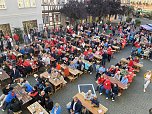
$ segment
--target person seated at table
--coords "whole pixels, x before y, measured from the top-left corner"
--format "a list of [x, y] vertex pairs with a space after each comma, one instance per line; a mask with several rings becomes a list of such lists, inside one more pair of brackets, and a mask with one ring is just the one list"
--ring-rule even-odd
[[2, 90], [2, 94], [3, 93], [0, 97], [0, 102], [1, 100], [0, 107], [2, 107], [7, 96], [9, 92], [9, 91], [13, 90], [13, 86], [12, 88], [10, 84], [6, 85], [5, 86]]
[[45, 87], [45, 80], [42, 76], [38, 76], [36, 79], [37, 82], [36, 85], [40, 90], [43, 90]]
[[121, 61], [116, 64], [115, 65], [115, 66], [119, 66], [117, 67], [122, 68], [122, 62]]
[[103, 73], [106, 74], [104, 75], [111, 76], [111, 71], [110, 73], [109, 69], [105, 69], [107, 70]]
[[86, 62], [84, 66], [85, 70], [87, 70], [91, 75], [93, 71], [92, 65], [90, 65], [87, 63]]
[[70, 64], [69, 61], [68, 57], [66, 57], [63, 59], [63, 63], [68, 66]]
[[17, 63], [16, 64], [17, 66], [21, 66], [23, 63], [23, 59], [20, 57], [19, 56]]
[[124, 76], [123, 78], [122, 76], [121, 83], [126, 85], [127, 83], [128, 85], [128, 80], [127, 76]]
[[28, 93], [33, 91], [33, 87], [28, 83], [25, 83], [23, 87], [24, 89], [25, 87], [25, 91]]
[[56, 66], [57, 71], [58, 70], [61, 70], [61, 66], [57, 61]]
[[25, 74], [26, 75], [32, 72], [32, 69], [31, 64], [29, 60], [24, 60], [23, 65], [24, 70]]
[[106, 79], [103, 84], [103, 85], [100, 89], [100, 94], [101, 96], [104, 89], [106, 93], [106, 99], [110, 98], [109, 97], [109, 95], [111, 88], [111, 81], [108, 79]]
[[42, 107], [45, 107], [45, 97], [48, 95], [44, 92], [46, 91], [41, 91], [41, 93], [40, 93], [38, 101]]
[[128, 83], [131, 83], [133, 81], [134, 73], [130, 72], [126, 75], [128, 79]]
[[133, 67], [134, 66], [134, 62], [132, 58], [131, 57], [128, 63], [128, 66]]
[[115, 66], [115, 73], [113, 74], [115, 74], [120, 71], [119, 66]]
[[64, 76], [67, 77], [70, 75], [69, 69], [67, 65], [66, 68], [64, 70]]
[[47, 95], [46, 95], [44, 103], [45, 103], [44, 106], [47, 112], [51, 111], [53, 107], [53, 103], [52, 99], [49, 99], [51, 98]]
[[118, 95], [119, 91], [119, 89], [118, 84], [114, 83], [113, 85], [112, 83], [111, 95], [112, 101], [115, 101], [115, 97]]
[[71, 61], [69, 67], [73, 69], [76, 69], [77, 66], [76, 65], [73, 61]]
[[135, 57], [133, 61], [137, 63], [139, 63], [139, 58], [137, 57]]
[[18, 78], [22, 76], [21, 75], [18, 69], [15, 68], [17, 67], [13, 67], [11, 71], [10, 76], [12, 80], [13, 82], [13, 80]]
[[83, 71], [84, 69], [84, 63], [81, 61], [83, 60], [79, 60], [77, 63], [78, 67], [77, 68], [78, 70]]
[[93, 53], [91, 53], [89, 52], [87, 56], [87, 59], [90, 63], [92, 61], [94, 57]]
[[33, 98], [33, 101], [37, 101], [39, 97], [38, 89], [37, 86], [34, 86], [32, 91], [27, 94]]
[[71, 103], [70, 109], [68, 110], [70, 110], [70, 114], [80, 114], [82, 109], [82, 104], [78, 98], [76, 97], [74, 97], [72, 102]]
[[27, 59], [32, 60], [34, 57], [32, 53], [30, 53], [27, 57]]
[[12, 100], [8, 110], [8, 114], [16, 113], [22, 109], [21, 107], [22, 105], [22, 101], [20, 101], [16, 98], [12, 99]]
[[97, 96], [95, 96], [91, 99], [91, 103], [93, 107], [99, 107], [99, 102], [97, 98]]
[[12, 99], [16, 98], [16, 95], [14, 91], [12, 90], [10, 91], [9, 91], [7, 96], [2, 107], [3, 107], [2, 110], [3, 111], [5, 111], [7, 107], [11, 104]]
[[115, 66], [113, 65], [111, 65], [110, 69], [109, 67], [110, 76], [113, 77], [114, 76], [116, 69], [115, 71]]
[[82, 53], [86, 56], [84, 57], [88, 56], [88, 50], [86, 48], [85, 51]]
[[[61, 114], [62, 113], [61, 110], [62, 112], [61, 107], [57, 102], [52, 109], [50, 113], [51, 114]], [[74, 113], [73, 112], [73, 114], [74, 114]]]
[[53, 88], [51, 84], [47, 82], [46, 81], [44, 89], [42, 90], [45, 91], [46, 94], [52, 93], [53, 92]]
[[89, 89], [87, 93], [85, 93], [84, 98], [86, 100], [91, 100], [92, 99], [94, 95], [93, 96], [91, 89], [90, 91]]
[[100, 66], [97, 70], [96, 79], [98, 79], [98, 77], [104, 73], [106, 71], [105, 66]]
[[141, 45], [138, 49], [137, 47], [137, 55], [140, 56], [143, 51], [141, 47]]
[[116, 79], [120, 81], [122, 78], [122, 74], [121, 76], [120, 71], [118, 71], [114, 76]]
[[99, 91], [100, 89], [100, 87], [102, 87], [105, 80], [104, 76], [102, 74], [97, 80], [97, 85], [98, 83], [96, 90]]

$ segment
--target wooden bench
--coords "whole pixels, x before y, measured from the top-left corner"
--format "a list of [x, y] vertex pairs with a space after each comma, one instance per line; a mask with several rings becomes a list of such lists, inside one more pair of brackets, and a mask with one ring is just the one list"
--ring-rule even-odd
[[76, 77], [70, 76], [66, 77], [70, 80], [71, 83], [73, 81], [78, 78]]
[[101, 113], [100, 114], [105, 114], [108, 110], [106, 107], [101, 104], [100, 103], [99, 107], [92, 107], [91, 102], [92, 101], [86, 100], [84, 98], [84, 94], [86, 93], [81, 92], [83, 93], [79, 93], [74, 96], [75, 97], [77, 97], [85, 108], [89, 110], [91, 113], [95, 114], [99, 114], [99, 112], [97, 111], [101, 111]]
[[21, 110], [17, 112], [13, 112], [13, 114], [22, 114], [22, 111]]

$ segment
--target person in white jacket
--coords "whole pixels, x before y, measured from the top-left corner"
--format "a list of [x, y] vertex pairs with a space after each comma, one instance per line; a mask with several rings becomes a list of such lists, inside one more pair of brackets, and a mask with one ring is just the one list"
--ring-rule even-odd
[[146, 90], [151, 81], [152, 77], [152, 72], [150, 71], [148, 71], [144, 76], [144, 92], [146, 92]]

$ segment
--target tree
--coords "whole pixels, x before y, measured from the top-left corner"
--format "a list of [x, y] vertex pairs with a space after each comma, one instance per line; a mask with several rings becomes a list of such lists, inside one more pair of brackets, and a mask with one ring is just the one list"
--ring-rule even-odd
[[62, 13], [66, 16], [70, 18], [71, 19], [77, 20], [78, 19], [84, 19], [88, 16], [87, 15], [86, 9], [84, 3], [72, 0], [70, 0], [67, 4], [66, 3], [60, 11]]
[[105, 17], [109, 16], [109, 20], [110, 18], [110, 17], [115, 15], [116, 17], [117, 15], [117, 14], [121, 13], [121, 3], [119, 1], [111, 0], [91, 0], [90, 4], [88, 4], [87, 10], [89, 14], [93, 16], [94, 17]]
[[135, 11], [133, 6], [122, 6], [122, 13], [128, 16], [131, 14], [135, 13], [133, 12]]

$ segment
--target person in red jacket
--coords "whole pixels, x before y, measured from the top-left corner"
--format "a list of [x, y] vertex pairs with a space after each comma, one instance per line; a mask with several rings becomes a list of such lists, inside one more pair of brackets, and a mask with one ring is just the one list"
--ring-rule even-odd
[[16, 43], [16, 45], [19, 45], [19, 36], [16, 34], [15, 33], [13, 37]]
[[134, 65], [134, 61], [131, 59], [133, 58], [131, 58], [128, 64], [128, 66], [133, 67]]
[[111, 81], [108, 79], [106, 79], [103, 84], [103, 85], [100, 89], [100, 94], [101, 96], [104, 89], [106, 93], [106, 99], [110, 98], [109, 97], [109, 94], [111, 90]]
[[38, 88], [39, 87], [35, 86], [33, 87], [33, 91], [28, 93], [28, 95], [32, 97], [34, 101], [37, 101], [39, 97]]
[[132, 72], [128, 72], [130, 73], [126, 75], [128, 79], [128, 83], [130, 83], [134, 80], [133, 79], [134, 76]]
[[98, 85], [96, 89], [98, 92], [100, 87], [101, 88], [102, 87], [105, 80], [104, 76], [102, 75], [97, 79], [97, 83]]
[[88, 52], [86, 48], [83, 54], [86, 56], [88, 56]]
[[134, 62], [139, 63], [139, 59], [140, 58], [136, 57], [134, 58]]
[[20, 56], [16, 64], [17, 66], [21, 66], [23, 64], [23, 60]]

